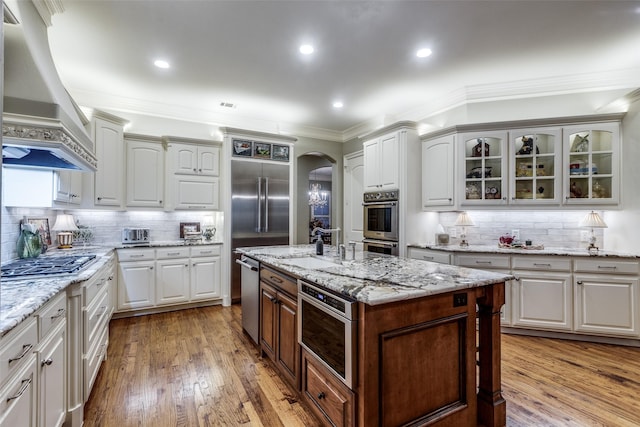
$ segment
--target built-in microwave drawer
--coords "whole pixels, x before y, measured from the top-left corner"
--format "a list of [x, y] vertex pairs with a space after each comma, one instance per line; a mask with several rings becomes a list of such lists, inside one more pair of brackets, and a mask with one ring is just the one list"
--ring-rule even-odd
[[509, 256], [469, 255], [456, 255], [456, 265], [463, 267], [466, 267], [480, 269], [510, 269], [510, 263]]
[[147, 260], [155, 260], [155, 249], [151, 248], [140, 248], [138, 249], [121, 249], [117, 250], [118, 258], [119, 262], [125, 262]]
[[574, 261], [574, 272], [587, 273], [612, 274], [639, 274], [639, 265], [637, 261], [609, 260], [602, 259], [599, 257], [590, 257], [583, 259], [578, 259]]
[[569, 258], [555, 257], [542, 257], [520, 256], [514, 256], [512, 259], [512, 269], [539, 271], [564, 271], [569, 272], [571, 269], [571, 261]]
[[39, 339], [42, 340], [53, 327], [66, 318], [66, 306], [67, 300], [65, 291], [49, 301], [38, 314], [40, 326], [39, 331]]

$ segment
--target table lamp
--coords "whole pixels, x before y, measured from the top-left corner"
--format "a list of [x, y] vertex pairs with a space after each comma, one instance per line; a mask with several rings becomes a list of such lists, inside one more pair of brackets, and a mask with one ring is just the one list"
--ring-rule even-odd
[[466, 239], [466, 226], [474, 226], [473, 222], [469, 216], [466, 211], [461, 211], [458, 216], [455, 223], [455, 226], [462, 226], [460, 237], [461, 239], [460, 243], [460, 247], [468, 247], [469, 245]]
[[595, 228], [607, 228], [606, 224], [599, 214], [594, 211], [592, 211], [584, 217], [580, 223], [580, 227], [586, 227], [591, 228], [591, 235], [587, 249], [589, 252], [594, 254], [598, 252], [598, 247], [595, 245], [596, 241], [596, 237], [594, 231]]
[[61, 249], [67, 249], [72, 247], [73, 237], [73, 232], [78, 230], [73, 217], [71, 214], [58, 214], [54, 225], [52, 229], [54, 231], [58, 231], [57, 237], [59, 245], [58, 248]]

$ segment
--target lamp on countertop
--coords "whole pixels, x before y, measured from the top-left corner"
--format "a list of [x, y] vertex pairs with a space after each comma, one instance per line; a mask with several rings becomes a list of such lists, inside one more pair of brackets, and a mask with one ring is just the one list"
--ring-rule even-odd
[[462, 228], [460, 236], [461, 241], [460, 242], [460, 247], [465, 247], [469, 246], [469, 245], [466, 239], [466, 227], [475, 225], [471, 219], [466, 211], [463, 211], [459, 213], [454, 226], [461, 226]]
[[73, 237], [73, 232], [78, 230], [73, 217], [71, 214], [58, 214], [54, 225], [52, 229], [54, 231], [58, 231], [57, 237], [59, 246], [57, 247], [60, 249], [67, 249], [72, 247]]
[[591, 235], [587, 249], [591, 254], [597, 254], [599, 248], [595, 245], [596, 241], [596, 238], [594, 230], [596, 228], [607, 228], [607, 225], [599, 214], [594, 211], [592, 211], [584, 217], [580, 223], [580, 227], [586, 227], [591, 228]]

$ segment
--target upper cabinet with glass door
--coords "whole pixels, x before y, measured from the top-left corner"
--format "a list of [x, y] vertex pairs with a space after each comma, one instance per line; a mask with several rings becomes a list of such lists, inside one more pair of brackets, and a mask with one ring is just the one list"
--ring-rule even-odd
[[510, 180], [510, 203], [526, 205], [558, 204], [560, 200], [560, 182], [561, 170], [558, 166], [561, 162], [561, 133], [559, 128], [548, 129], [547, 128], [531, 129], [513, 130], [509, 132], [510, 138], [510, 169], [512, 176]]
[[564, 195], [566, 204], [586, 205], [603, 204], [617, 204], [619, 200], [619, 154], [620, 144], [618, 123], [594, 123], [563, 128], [565, 153], [564, 166]]
[[464, 192], [459, 198], [461, 205], [501, 205], [507, 202], [506, 186], [507, 170], [507, 131], [494, 132], [472, 133], [462, 135], [463, 147], [463, 165], [462, 169], [464, 186], [462, 187]]

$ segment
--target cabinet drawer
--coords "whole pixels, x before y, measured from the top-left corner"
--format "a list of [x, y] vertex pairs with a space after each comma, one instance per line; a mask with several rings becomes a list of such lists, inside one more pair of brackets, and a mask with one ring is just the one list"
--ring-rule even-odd
[[151, 248], [144, 248], [142, 249], [129, 249], [117, 250], [119, 262], [133, 261], [146, 260], [155, 260], [155, 250]]
[[639, 274], [638, 261], [609, 260], [605, 260], [598, 257], [590, 257], [583, 259], [578, 259], [574, 260], [574, 272], [580, 272], [601, 273], [608, 274]]
[[195, 247], [191, 247], [191, 257], [217, 256], [220, 256], [221, 252], [220, 246], [215, 246], [211, 245], [209, 246]]
[[22, 361], [29, 358], [38, 343], [38, 334], [37, 321], [36, 317], [30, 317], [22, 322], [22, 324], [12, 331], [0, 341], [0, 385], [10, 375], [18, 369], [22, 365]]
[[568, 258], [534, 257], [525, 256], [521, 257], [512, 257], [512, 268], [515, 269], [542, 271], [564, 271], [569, 272], [571, 269], [571, 260]]
[[48, 302], [38, 314], [39, 320], [39, 339], [42, 340], [50, 330], [66, 318], [66, 293], [63, 292]]
[[103, 360], [105, 359], [108, 346], [108, 328], [104, 328], [99, 338], [84, 358], [83, 362], [84, 374], [84, 385], [83, 383], [85, 400], [89, 398], [91, 390], [93, 386]]
[[85, 352], [89, 351], [91, 345], [99, 334], [102, 328], [100, 327], [104, 324], [103, 319], [108, 316], [109, 308], [109, 295], [106, 289], [98, 297], [95, 302], [84, 311], [84, 326], [85, 324], [84, 333], [85, 333], [84, 340], [84, 348]]
[[354, 418], [353, 411], [354, 396], [352, 391], [313, 360], [312, 356], [305, 352], [303, 359], [304, 360], [303, 375], [303, 394], [310, 402], [312, 408], [322, 416], [328, 418], [332, 425], [337, 427], [344, 426], [351, 426]]
[[92, 278], [87, 281], [84, 287], [84, 297], [83, 306], [88, 307], [93, 302], [96, 297], [109, 281], [109, 277], [111, 272], [107, 266], [103, 266]]
[[451, 264], [450, 257], [452, 255], [446, 252], [430, 250], [418, 248], [409, 248], [409, 257], [413, 259], [423, 260], [428, 261], [441, 263], [446, 264]]
[[472, 255], [456, 255], [456, 265], [464, 267], [482, 269], [486, 268], [497, 269], [509, 269], [510, 267], [509, 257], [507, 256]]
[[297, 296], [297, 281], [294, 279], [281, 273], [276, 272], [270, 269], [264, 267], [260, 269], [260, 279], [288, 293], [293, 296]]
[[36, 387], [37, 371], [37, 357], [35, 353], [30, 352], [24, 359], [24, 363], [20, 363], [21, 368], [16, 373], [0, 391], [0, 425], [4, 427], [27, 426], [35, 426], [37, 422], [37, 391]]
[[172, 247], [168, 248], [160, 248], [156, 249], [156, 259], [163, 259], [184, 258], [188, 258], [190, 253], [189, 248], [187, 247]]

